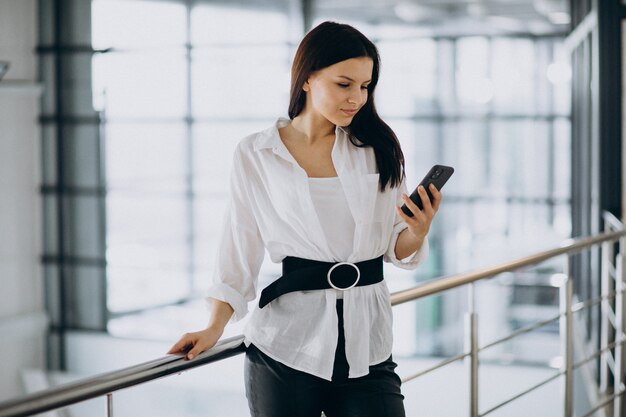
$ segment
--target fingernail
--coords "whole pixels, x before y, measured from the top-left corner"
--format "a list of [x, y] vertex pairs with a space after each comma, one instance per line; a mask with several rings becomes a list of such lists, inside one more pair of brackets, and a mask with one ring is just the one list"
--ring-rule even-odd
[[189, 360], [193, 359], [194, 355], [190, 354], [187, 356]]

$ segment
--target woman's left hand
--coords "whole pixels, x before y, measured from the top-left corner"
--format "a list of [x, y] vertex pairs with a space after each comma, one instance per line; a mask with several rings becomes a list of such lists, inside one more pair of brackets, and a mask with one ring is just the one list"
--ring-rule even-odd
[[428, 233], [433, 219], [437, 212], [442, 199], [442, 195], [433, 184], [430, 184], [430, 192], [433, 196], [433, 201], [431, 202], [424, 187], [420, 185], [418, 188], [418, 192], [421, 198], [423, 209], [422, 211], [405, 193], [401, 195], [408, 209], [412, 212], [414, 216], [410, 217], [405, 214], [400, 207], [396, 207], [396, 211], [408, 226], [408, 230], [418, 241], [422, 241]]

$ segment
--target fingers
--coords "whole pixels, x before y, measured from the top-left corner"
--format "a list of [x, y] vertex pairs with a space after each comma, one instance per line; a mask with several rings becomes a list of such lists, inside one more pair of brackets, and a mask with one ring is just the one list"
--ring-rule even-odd
[[[438, 210], [442, 197], [441, 193], [437, 189], [434, 184], [430, 183], [429, 186], [429, 191], [433, 197], [432, 202], [428, 193], [424, 187], [420, 185], [418, 188], [418, 192], [421, 198], [423, 208], [422, 210], [429, 218], [433, 218]], [[418, 211], [419, 209], [415, 204], [414, 206]]]
[[214, 346], [221, 335], [221, 332], [213, 332], [208, 329], [198, 332], [185, 334], [167, 353], [170, 354], [182, 354], [185, 356], [185, 360], [190, 360], [197, 356], [204, 351]]
[[[435, 212], [434, 207], [433, 209], [432, 203], [428, 194], [426, 190], [423, 186], [418, 186], [418, 192], [420, 195], [422, 201], [423, 209], [427, 216], [431, 218], [434, 216]], [[429, 186], [431, 194], [435, 188], [432, 182]], [[434, 198], [434, 193], [433, 196]]]
[[167, 353], [167, 354], [171, 354], [184, 353], [192, 346], [193, 346], [194, 342], [190, 335], [186, 334], [180, 339], [180, 340], [173, 345]]
[[199, 354], [206, 350], [207, 346], [199, 341], [199, 342], [195, 344], [193, 348], [187, 353], [186, 357], [187, 361], [192, 359]]
[[185, 359], [191, 359], [201, 353], [204, 349], [198, 338], [191, 335], [186, 334], [174, 345], [170, 349], [166, 354], [185, 354]]
[[[404, 200], [405, 204], [410, 211], [411, 211], [414, 216], [418, 216], [422, 214], [420, 209], [419, 208], [407, 195], [403, 193], [402, 196], [403, 201]], [[402, 215], [403, 220], [407, 221], [407, 219], [412, 219], [411, 217], [402, 212], [403, 217]]]
[[400, 208], [396, 207], [397, 214], [408, 224], [411, 224], [419, 220], [426, 221], [433, 218], [437, 212], [442, 199], [442, 194], [437, 189], [435, 185], [431, 183], [429, 186], [429, 190], [433, 198], [431, 203], [430, 198], [425, 188], [420, 185], [417, 190], [421, 198], [423, 209], [421, 209], [403, 192], [402, 197], [408, 209], [413, 213], [414, 217], [407, 216]]
[[435, 212], [437, 212], [442, 199], [442, 195], [440, 191], [436, 188], [434, 184], [431, 183], [429, 188], [432, 195], [433, 195], [433, 199], [432, 206]]

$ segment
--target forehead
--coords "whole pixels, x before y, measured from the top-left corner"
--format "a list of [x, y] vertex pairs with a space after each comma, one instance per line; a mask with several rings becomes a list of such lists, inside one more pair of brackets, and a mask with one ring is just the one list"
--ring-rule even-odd
[[372, 76], [373, 66], [373, 60], [368, 57], [360, 57], [358, 58], [353, 58], [342, 61], [325, 68], [320, 71], [330, 76], [343, 76], [348, 77], [358, 82], [362, 82], [370, 80]]

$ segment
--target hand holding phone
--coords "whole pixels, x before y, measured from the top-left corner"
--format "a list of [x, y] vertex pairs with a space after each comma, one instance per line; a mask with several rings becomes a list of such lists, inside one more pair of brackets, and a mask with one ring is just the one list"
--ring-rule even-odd
[[[433, 183], [439, 192], [443, 186], [454, 172], [454, 168], [442, 165], [434, 165], [416, 188], [414, 192], [410, 195], [410, 199], [417, 205], [420, 210], [423, 210], [423, 204], [420, 196], [418, 192], [419, 185], [423, 186], [425, 189], [431, 202], [433, 201], [433, 196], [429, 187]], [[409, 217], [413, 217], [413, 214], [405, 203], [401, 208], [404, 213]]]

